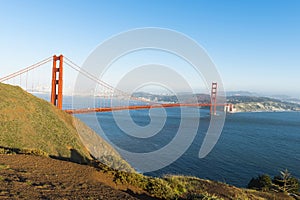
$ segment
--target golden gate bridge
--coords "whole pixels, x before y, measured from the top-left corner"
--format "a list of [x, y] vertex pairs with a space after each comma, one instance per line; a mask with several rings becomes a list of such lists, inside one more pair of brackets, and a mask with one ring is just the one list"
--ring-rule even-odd
[[[8, 83], [10, 80], [19, 78], [20, 84], [21, 87], [21, 76], [25, 76], [25, 90], [29, 89], [28, 88], [28, 73], [33, 71], [48, 63], [52, 63], [52, 77], [50, 85], [51, 85], [51, 90], [50, 101], [53, 105], [62, 110], [63, 108], [63, 95], [64, 73], [64, 65], [68, 66], [72, 69], [83, 75], [87, 78], [95, 82], [100, 89], [100, 93], [96, 95], [103, 100], [101, 104], [101, 100], [99, 105], [94, 108], [88, 108], [64, 109], [64, 111], [70, 114], [75, 114], [97, 112], [108, 112], [122, 110], [133, 110], [144, 109], [159, 108], [182, 107], [210, 107], [210, 114], [213, 115], [217, 113], [217, 107], [223, 107], [225, 111], [233, 111], [233, 105], [228, 103], [220, 104], [217, 103], [217, 96], [218, 86], [216, 82], [213, 82], [210, 93], [210, 102], [206, 103], [164, 103], [154, 102], [150, 100], [133, 96], [132, 95], [120, 90], [101, 80], [82, 68], [66, 57], [62, 55], [57, 56], [55, 55], [45, 59], [30, 66], [18, 71], [1, 78], [0, 79], [0, 83]], [[118, 103], [121, 105], [116, 105], [112, 103], [112, 98], [117, 98], [121, 101], [132, 101], [144, 103], [139, 105], [122, 105], [122, 103]], [[31, 91], [34, 91], [33, 86]]]

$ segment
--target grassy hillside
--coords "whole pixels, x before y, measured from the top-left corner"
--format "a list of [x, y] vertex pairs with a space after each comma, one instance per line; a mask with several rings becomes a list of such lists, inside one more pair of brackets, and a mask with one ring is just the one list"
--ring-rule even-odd
[[[90, 152], [101, 160], [106, 164], [118, 168], [117, 164], [123, 169], [132, 171], [132, 169], [108, 144], [81, 121], [58, 109], [49, 103], [30, 94], [18, 87], [4, 84], [0, 84], [0, 147], [7, 149], [11, 148], [18, 149], [24, 152], [43, 152], [49, 156], [62, 158], [80, 162], [91, 159]], [[91, 138], [97, 142], [93, 147], [93, 153], [89, 150], [88, 142]], [[75, 125], [77, 126], [78, 132], [77, 131]], [[95, 152], [95, 146], [97, 147]]]

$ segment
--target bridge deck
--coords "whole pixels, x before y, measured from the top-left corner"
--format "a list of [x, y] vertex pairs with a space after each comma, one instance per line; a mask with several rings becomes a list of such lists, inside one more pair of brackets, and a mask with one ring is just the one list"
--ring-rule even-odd
[[64, 111], [70, 114], [79, 114], [97, 112], [107, 112], [123, 110], [137, 110], [142, 109], [159, 108], [178, 107], [201, 107], [220, 106], [225, 106], [228, 104], [214, 104], [206, 103], [188, 104], [176, 103], [174, 103], [170, 104], [162, 104], [142, 105], [135, 105], [125, 106], [109, 107], [97, 108], [93, 108], [73, 109], [69, 109]]

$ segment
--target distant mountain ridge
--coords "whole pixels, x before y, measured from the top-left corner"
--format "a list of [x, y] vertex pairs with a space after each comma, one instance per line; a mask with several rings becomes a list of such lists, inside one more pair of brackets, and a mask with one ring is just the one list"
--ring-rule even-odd
[[266, 95], [252, 92], [246, 91], [228, 91], [230, 92], [226, 92], [227, 97], [234, 96], [243, 96], [260, 97], [268, 97], [273, 99], [277, 99], [282, 101], [294, 103], [300, 103], [300, 96], [299, 98], [293, 97], [286, 95]]
[[255, 93], [247, 91], [228, 91], [227, 93], [226, 91], [226, 96], [260, 96], [256, 93]]

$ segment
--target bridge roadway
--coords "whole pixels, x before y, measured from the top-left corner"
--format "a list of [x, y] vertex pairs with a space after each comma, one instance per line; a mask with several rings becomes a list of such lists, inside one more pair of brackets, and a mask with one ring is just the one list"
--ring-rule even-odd
[[174, 103], [170, 104], [159, 104], [139, 105], [121, 106], [111, 107], [95, 108], [91, 108], [75, 109], [71, 109], [63, 110], [66, 112], [70, 114], [79, 114], [97, 112], [107, 112], [125, 110], [137, 110], [142, 109], [159, 108], [178, 107], [202, 107], [221, 106], [226, 106], [229, 104], [221, 104], [201, 103], [191, 104], [185, 103]]

